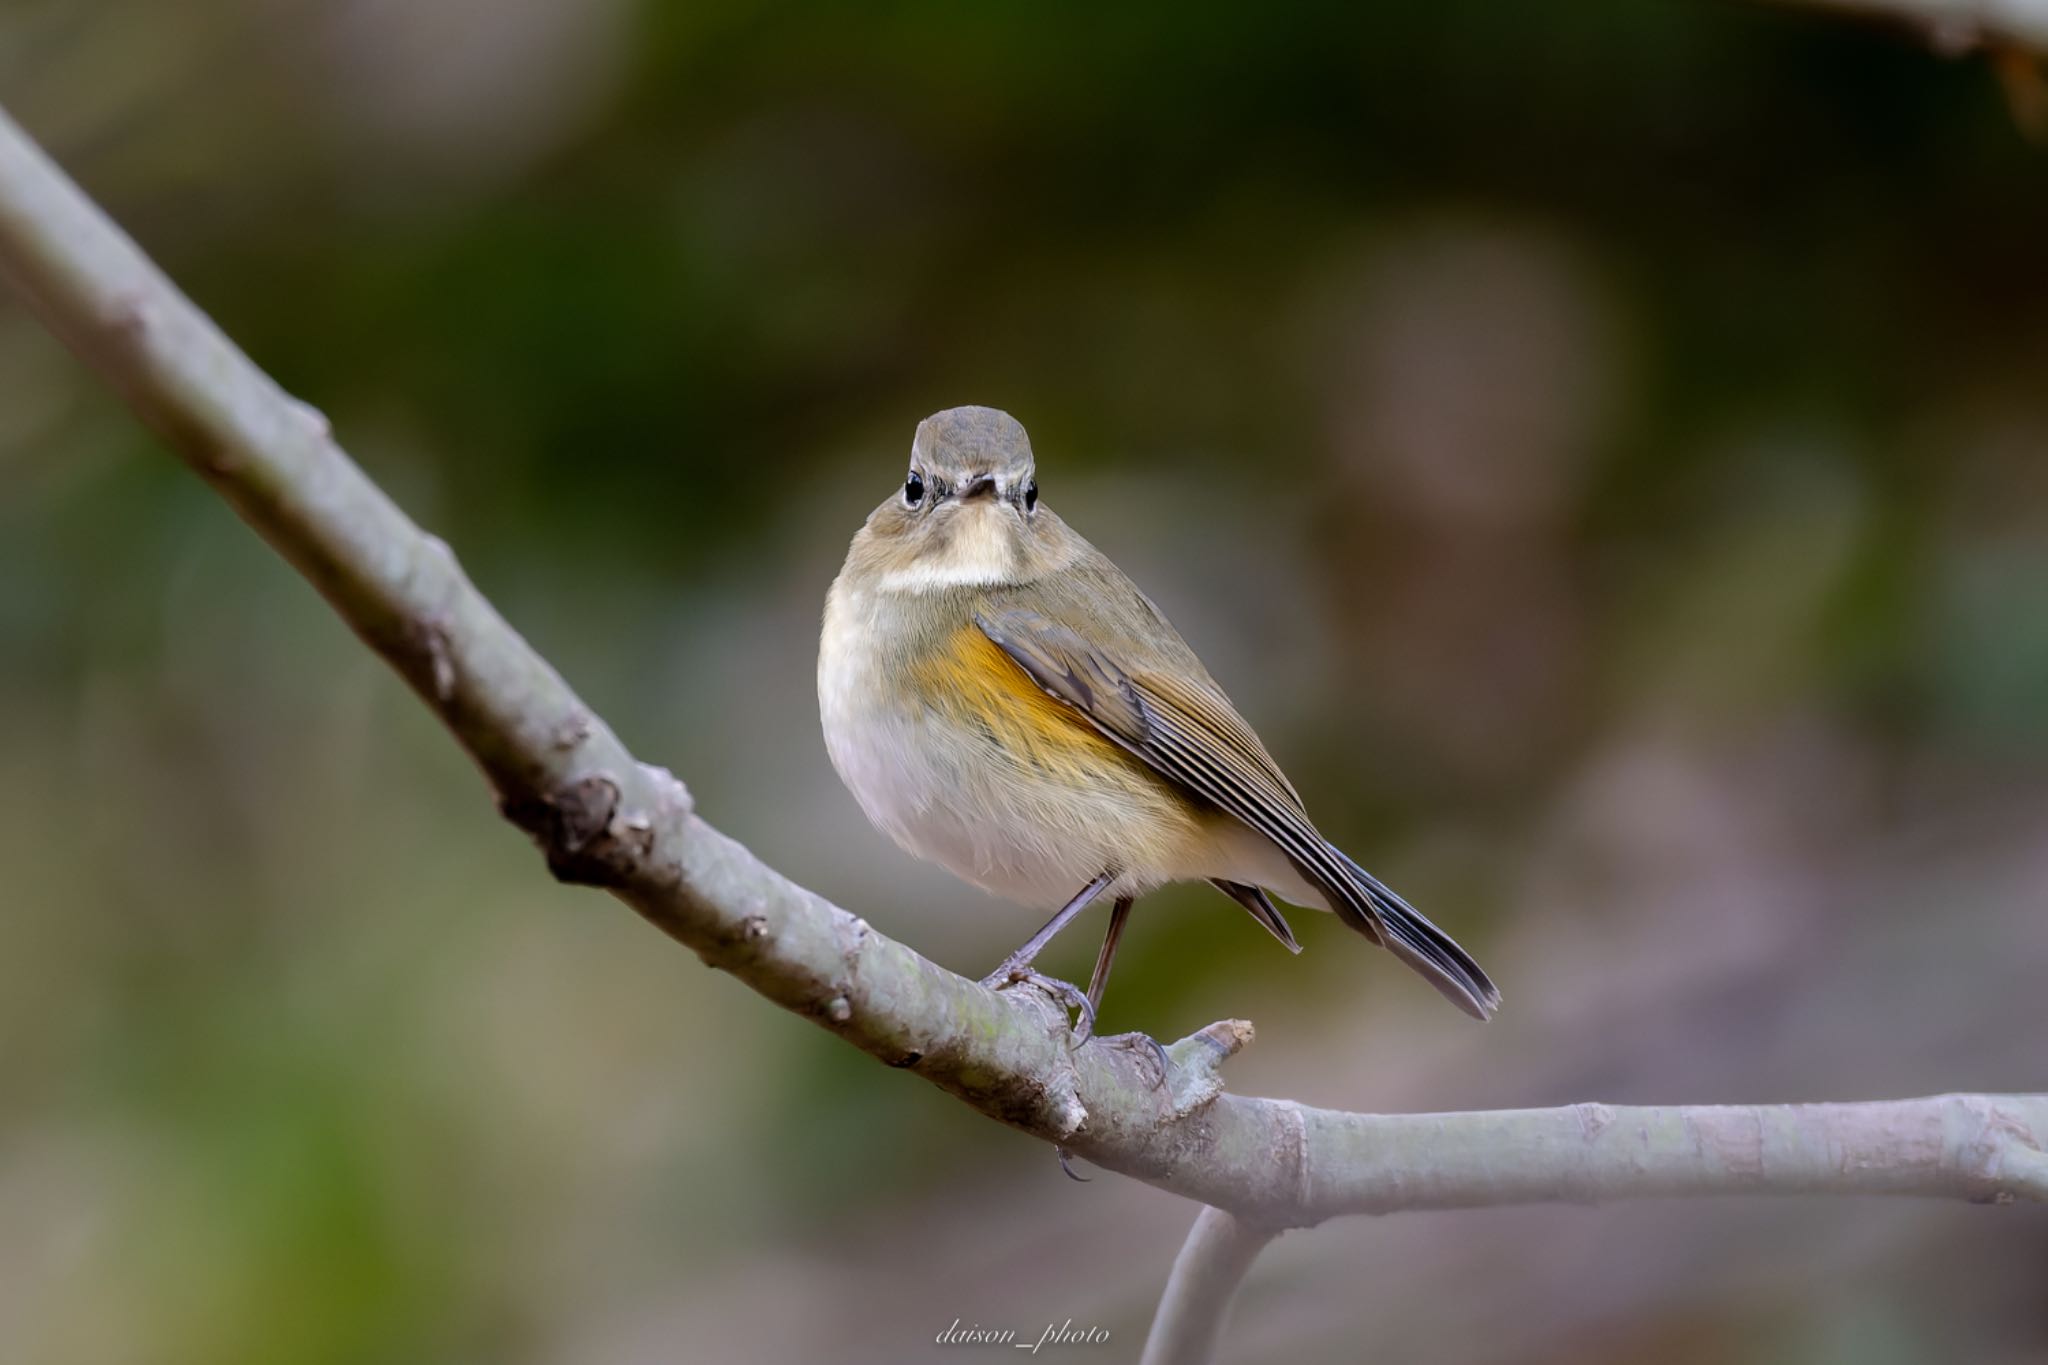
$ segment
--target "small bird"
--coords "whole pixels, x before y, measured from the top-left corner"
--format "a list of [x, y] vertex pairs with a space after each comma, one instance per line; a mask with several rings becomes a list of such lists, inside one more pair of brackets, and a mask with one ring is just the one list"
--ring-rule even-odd
[[[1345, 924], [1402, 959], [1470, 1016], [1488, 1018], [1500, 994], [1469, 953], [1316, 831], [1291, 783], [1181, 636], [1131, 580], [1041, 501], [1029, 438], [1015, 418], [990, 407], [958, 407], [927, 418], [916, 430], [907, 476], [858, 531], [824, 608], [818, 675], [822, 727], [833, 764], [871, 821], [906, 850], [995, 895], [1057, 913], [985, 980], [997, 988], [1028, 979], [1056, 992], [1079, 1011], [1078, 1037], [1089, 1036], [1132, 905], [1139, 896], [1170, 882], [1206, 879], [1241, 905], [1291, 952], [1300, 947], [1271, 897], [1335, 912]], [[1107, 933], [1086, 993], [1032, 970], [1033, 959], [1059, 930], [1100, 897], [1113, 903]]]

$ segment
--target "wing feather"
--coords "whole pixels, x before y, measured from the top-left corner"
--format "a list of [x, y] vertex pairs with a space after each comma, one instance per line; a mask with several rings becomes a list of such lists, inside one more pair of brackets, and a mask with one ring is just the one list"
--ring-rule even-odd
[[[1134, 755], [1167, 780], [1270, 840], [1325, 897], [1341, 919], [1370, 940], [1391, 949], [1463, 1010], [1483, 1020], [1499, 1005], [1499, 992], [1474, 960], [1452, 939], [1322, 837], [1308, 818], [1299, 796], [1229, 701], [1212, 687], [1152, 668], [1125, 669], [1062, 622], [1027, 608], [989, 604], [975, 615], [976, 625], [1046, 693], [1074, 708], [1105, 736]], [[1218, 883], [1293, 947], [1277, 912], [1268, 921], [1254, 887], [1248, 900], [1232, 883]]]
[[1226, 699], [1155, 673], [1128, 674], [1065, 625], [1024, 608], [988, 608], [976, 614], [976, 624], [1050, 695], [1076, 708], [1104, 734], [1172, 781], [1270, 840], [1327, 893], [1338, 913], [1376, 943], [1382, 940], [1375, 914], [1353, 902], [1349, 872], [1309, 820], [1297, 794]]
[[1184, 715], [1200, 727], [1200, 733], [1218, 743], [1249, 772], [1257, 775], [1266, 789], [1297, 810], [1304, 810], [1304, 802], [1255, 734], [1225, 698], [1211, 691], [1155, 671], [1139, 672], [1138, 681], [1143, 689], [1155, 695], [1171, 711]]

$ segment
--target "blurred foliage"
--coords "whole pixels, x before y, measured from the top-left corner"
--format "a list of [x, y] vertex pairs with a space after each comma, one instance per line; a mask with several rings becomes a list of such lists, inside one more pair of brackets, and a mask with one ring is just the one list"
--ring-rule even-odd
[[[2048, 165], [2018, 132], [1988, 71], [1879, 28], [1762, 5], [857, 6], [561, 0], [0, 0], [0, 96], [264, 366], [331, 416], [342, 439], [644, 753], [681, 771], [712, 818], [784, 868], [956, 968], [979, 970], [1032, 925], [883, 847], [825, 768], [809, 690], [817, 608], [849, 533], [894, 483], [915, 420], [960, 401], [1004, 405], [1033, 430], [1049, 500], [1155, 592], [1292, 768], [1324, 825], [1478, 947], [1510, 997], [1501, 1023], [1473, 1032], [1326, 923], [1288, 960], [1211, 894], [1167, 892], [1137, 916], [1107, 1022], [1170, 1036], [1228, 1011], [1261, 1023], [1240, 1084], [1348, 1108], [1847, 1095], [2044, 1084], [2024, 1005], [2048, 957], [2048, 624]], [[906, 1359], [949, 1323], [1101, 1322], [1132, 1349], [1186, 1213], [1148, 1190], [1062, 1181], [1044, 1153], [706, 975], [608, 904], [550, 887], [445, 741], [289, 573], [18, 311], [0, 313], [0, 1356], [11, 1361]], [[1237, 1316], [1246, 1358], [1464, 1360], [2030, 1358], [2044, 1349], [2038, 1227], [1971, 1210], [1508, 1212], [1326, 1229], [1282, 1244]]]

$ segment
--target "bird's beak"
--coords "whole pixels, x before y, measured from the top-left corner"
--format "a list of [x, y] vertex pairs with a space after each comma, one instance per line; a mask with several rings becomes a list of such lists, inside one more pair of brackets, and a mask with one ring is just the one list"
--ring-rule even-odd
[[979, 474], [972, 479], [960, 490], [959, 497], [963, 502], [984, 496], [994, 496], [997, 490], [997, 479], [991, 474]]

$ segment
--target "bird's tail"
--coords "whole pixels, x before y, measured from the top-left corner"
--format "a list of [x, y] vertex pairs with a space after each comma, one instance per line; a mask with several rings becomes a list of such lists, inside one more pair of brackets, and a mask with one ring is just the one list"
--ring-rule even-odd
[[1471, 1016], [1485, 1021], [1502, 1002], [1499, 990], [1467, 951], [1394, 892], [1333, 845], [1326, 845], [1337, 870], [1349, 874], [1341, 878], [1318, 878], [1336, 883], [1327, 888], [1334, 909], [1347, 924], [1383, 945], [1429, 981], [1444, 996]]

